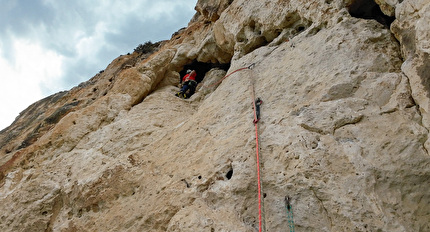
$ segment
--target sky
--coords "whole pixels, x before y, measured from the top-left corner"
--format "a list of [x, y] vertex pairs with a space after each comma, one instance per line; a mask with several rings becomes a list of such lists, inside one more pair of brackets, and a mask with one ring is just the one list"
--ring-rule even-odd
[[162, 40], [170, 39], [173, 33], [186, 26], [195, 13], [194, 7], [198, 0], [45, 0], [0, 0], [0, 130], [10, 125], [19, 114], [31, 104], [45, 97], [61, 91], [68, 90], [82, 82], [88, 80], [100, 71], [105, 69], [116, 57], [133, 52], [138, 45], [148, 41], [155, 42]]

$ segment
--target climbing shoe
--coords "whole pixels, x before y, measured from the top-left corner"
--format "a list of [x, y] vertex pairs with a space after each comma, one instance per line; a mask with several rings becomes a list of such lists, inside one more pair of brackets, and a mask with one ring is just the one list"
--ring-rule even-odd
[[181, 98], [183, 97], [183, 96], [182, 92], [179, 92], [174, 95]]

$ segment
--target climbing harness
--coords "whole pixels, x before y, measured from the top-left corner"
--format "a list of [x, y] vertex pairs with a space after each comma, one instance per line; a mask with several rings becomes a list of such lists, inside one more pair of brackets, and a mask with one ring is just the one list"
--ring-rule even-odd
[[290, 232], [294, 232], [295, 230], [293, 215], [293, 212], [292, 207], [290, 201], [291, 200], [289, 196], [286, 196], [285, 199], [285, 203], [286, 211], [287, 215], [288, 225]]

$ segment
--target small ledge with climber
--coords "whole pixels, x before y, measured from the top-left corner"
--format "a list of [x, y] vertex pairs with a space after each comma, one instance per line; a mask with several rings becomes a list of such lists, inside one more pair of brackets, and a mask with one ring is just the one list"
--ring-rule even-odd
[[180, 98], [185, 99], [189, 99], [196, 91], [198, 84], [202, 82], [207, 72], [213, 69], [220, 69], [226, 71], [230, 68], [230, 63], [207, 63], [201, 62], [194, 60], [188, 64], [184, 66], [182, 71], [179, 72], [180, 76], [179, 83], [179, 91], [175, 95]]

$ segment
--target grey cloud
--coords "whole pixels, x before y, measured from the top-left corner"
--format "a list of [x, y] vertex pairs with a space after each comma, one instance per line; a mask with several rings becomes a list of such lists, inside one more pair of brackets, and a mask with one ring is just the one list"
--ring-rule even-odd
[[[52, 13], [52, 9], [42, 4], [38, 1], [26, 0], [21, 1], [10, 1], [3, 3], [1, 8], [0, 6], [0, 41], [2, 45], [3, 55], [7, 60], [12, 61], [14, 58], [14, 54], [11, 50], [13, 46], [13, 38], [18, 37], [27, 37], [35, 26], [43, 25], [52, 21], [54, 16]], [[39, 13], [43, 11], [43, 14]]]
[[[122, 25], [119, 32], [115, 33], [108, 33], [106, 36], [106, 40], [109, 44], [113, 44], [118, 47], [123, 51], [132, 52], [137, 45], [142, 44], [147, 41], [157, 42], [163, 40], [170, 39], [171, 35], [182, 27], [186, 26], [191, 17], [183, 17], [182, 16], [183, 10], [179, 9], [174, 12], [174, 16], [166, 14], [162, 14], [160, 18], [148, 20], [145, 22], [141, 21], [137, 18], [128, 18]], [[180, 18], [182, 17], [182, 21], [177, 19]]]
[[[115, 8], [109, 8], [104, 9], [99, 6], [101, 2], [77, 0], [71, 1], [50, 1], [45, 5], [47, 1], [31, 0], [21, 0], [19, 1], [7, 1], [0, 10], [0, 39], [3, 49], [10, 48], [13, 38], [23, 38], [35, 40], [47, 49], [51, 50], [65, 57], [62, 80], [64, 88], [70, 88], [90, 78], [103, 69], [115, 58], [122, 54], [130, 52], [140, 44], [149, 41], [156, 42], [160, 40], [169, 39], [173, 33], [186, 25], [195, 12], [193, 8], [189, 6], [189, 0], [184, 0], [182, 4], [178, 1], [169, 0], [149, 1], [139, 1], [139, 8], [128, 14], [119, 14]], [[94, 49], [93, 57], [80, 57], [75, 49], [77, 41], [75, 34], [80, 31], [84, 39], [95, 35], [96, 27], [99, 22], [105, 23], [112, 31], [104, 34], [104, 41], [100, 41], [100, 47]], [[149, 13], [159, 10], [159, 3], [175, 4], [176, 8], [171, 12], [162, 12], [149, 19]], [[47, 95], [54, 91], [42, 87], [43, 92]], [[13, 53], [7, 50], [3, 52], [13, 57]], [[124, 1], [124, 7], [128, 7], [127, 3], [133, 1]], [[102, 2], [108, 6], [107, 1]]]
[[[92, 32], [96, 21], [88, 11], [74, 1], [58, 1], [53, 5], [45, 5], [41, 1], [27, 0], [22, 0], [18, 1], [8, 1], [0, 10], [0, 39], [5, 49], [10, 49], [15, 38], [24, 38], [32, 41], [36, 41], [43, 45], [44, 47], [55, 51], [62, 55], [69, 56], [73, 56], [73, 50], [70, 45], [74, 41], [71, 41], [71, 34], [78, 28], [88, 34]], [[4, 52], [10, 56], [6, 59], [12, 59], [12, 52], [9, 50]]]
[[5, 3], [0, 10], [0, 29], [3, 34], [6, 31], [11, 31], [18, 36], [25, 36], [31, 28], [35, 25], [45, 24], [49, 24], [54, 18], [53, 9], [43, 4], [39, 1], [27, 0], [22, 0], [17, 3], [19, 1], [12, 1]]

